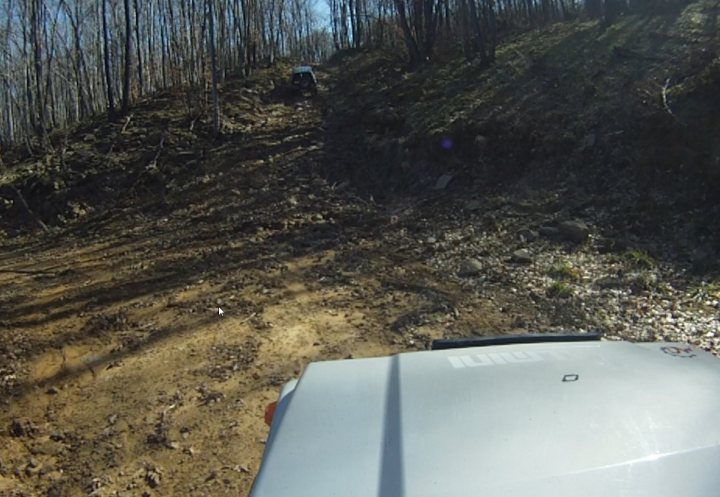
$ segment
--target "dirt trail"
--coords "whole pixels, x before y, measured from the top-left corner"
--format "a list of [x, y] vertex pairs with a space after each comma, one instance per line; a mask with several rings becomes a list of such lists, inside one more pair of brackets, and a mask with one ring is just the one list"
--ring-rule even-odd
[[381, 207], [355, 196], [349, 189], [331, 185], [314, 173], [324, 154], [320, 109], [310, 101], [266, 103], [260, 120], [245, 128], [242, 138], [231, 137], [202, 151], [202, 174], [188, 175], [188, 186], [146, 205], [127, 205], [81, 223], [59, 235], [7, 242], [0, 258], [0, 350], [4, 357], [0, 419], [0, 495], [247, 495], [259, 465], [267, 429], [263, 421], [264, 406], [276, 397], [279, 387], [314, 360], [369, 356], [425, 347], [431, 338], [443, 336], [452, 324], [453, 334], [493, 325], [510, 326], [509, 318], [419, 261], [411, 239], [403, 236], [404, 206]]
[[[262, 415], [285, 381], [298, 376], [310, 361], [381, 355], [426, 348], [433, 338], [483, 333], [595, 330], [614, 338], [686, 341], [720, 354], [720, 281], [708, 274], [689, 272], [687, 262], [657, 248], [655, 257], [642, 248], [663, 247], [650, 235], [619, 234], [608, 229], [607, 200], [559, 184], [553, 189], [524, 186], [491, 192], [480, 184], [456, 188], [461, 178], [442, 189], [431, 186], [415, 197], [388, 197], [383, 205], [357, 192], [344, 177], [353, 177], [347, 165], [369, 160], [347, 145], [358, 128], [352, 119], [336, 129], [325, 129], [323, 110], [339, 103], [325, 90], [314, 100], [282, 100], [279, 91], [263, 93], [231, 82], [223, 90], [223, 138], [216, 140], [182, 108], [182, 95], [161, 95], [139, 106], [130, 125], [106, 123], [82, 132], [66, 153], [64, 170], [39, 171], [24, 184], [26, 195], [49, 187], [62, 215], [78, 218], [43, 235], [2, 240], [0, 247], [0, 496], [247, 495], [259, 465], [267, 432]], [[335, 163], [341, 172], [337, 185], [325, 179]], [[56, 212], [36, 202], [48, 223]], [[66, 186], [55, 191], [56, 173]]]

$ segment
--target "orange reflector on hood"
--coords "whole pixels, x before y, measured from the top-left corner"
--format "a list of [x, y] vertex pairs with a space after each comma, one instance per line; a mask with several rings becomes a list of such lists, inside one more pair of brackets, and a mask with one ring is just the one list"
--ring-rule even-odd
[[269, 426], [271, 426], [278, 402], [274, 401], [266, 406], [265, 413], [265, 423]]

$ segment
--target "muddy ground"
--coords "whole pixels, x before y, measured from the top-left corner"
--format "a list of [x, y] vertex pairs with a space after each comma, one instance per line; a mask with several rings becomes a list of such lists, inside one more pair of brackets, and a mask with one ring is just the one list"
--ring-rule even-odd
[[[169, 117], [163, 142], [149, 132], [156, 108], [140, 109], [134, 121], [112, 124], [113, 134], [149, 144], [143, 157], [131, 156], [143, 171], [105, 191], [106, 198], [83, 197], [81, 213], [72, 222], [4, 240], [0, 257], [0, 447], [0, 495], [119, 495], [247, 495], [259, 466], [267, 430], [262, 414], [285, 381], [298, 376], [310, 361], [371, 356], [426, 349], [433, 338], [547, 330], [599, 330], [614, 338], [686, 340], [709, 350], [718, 350], [718, 286], [672, 258], [654, 257], [634, 245], [647, 241], [606, 237], [597, 199], [574, 196], [565, 191], [457, 192], [435, 183], [424, 196], [393, 196], [381, 203], [347, 182], [325, 179], [328, 165], [343, 159], [329, 143], [322, 119], [329, 89], [313, 100], [285, 98], [282, 92], [255, 93], [229, 85], [224, 89], [224, 138], [204, 137], [200, 124], [188, 140], [176, 138], [194, 122], [184, 117]], [[84, 145], [104, 138], [92, 136], [67, 153], [81, 157]], [[572, 236], [561, 223], [582, 216]], [[120, 148], [97, 151], [104, 158], [126, 152]], [[232, 105], [245, 101], [242, 113]]]

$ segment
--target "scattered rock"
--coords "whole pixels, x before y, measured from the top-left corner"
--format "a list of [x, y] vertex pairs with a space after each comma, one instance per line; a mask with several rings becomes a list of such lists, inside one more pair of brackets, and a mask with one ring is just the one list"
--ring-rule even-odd
[[209, 405], [221, 402], [225, 397], [223, 393], [218, 391], [214, 391], [210, 389], [205, 386], [201, 386], [197, 388], [197, 389], [200, 394], [199, 400], [201, 405]]
[[628, 243], [624, 240], [615, 239], [611, 238], [604, 238], [599, 241], [598, 246], [598, 253], [603, 254], [613, 253], [617, 253], [622, 252], [628, 249]]
[[218, 473], [217, 470], [212, 470], [205, 479], [204, 481], [206, 482], [211, 481], [217, 478]]
[[146, 467], [145, 482], [152, 488], [156, 488], [160, 485], [162, 477], [162, 472], [160, 468], [155, 466], [150, 465]]
[[57, 456], [61, 454], [65, 451], [66, 447], [64, 444], [50, 440], [46, 440], [33, 444], [29, 449], [31, 454], [36, 455], [40, 455]]
[[598, 288], [604, 289], [621, 288], [623, 285], [623, 281], [619, 278], [609, 276], [605, 276], [597, 279], [594, 283]]
[[14, 437], [22, 437], [27, 436], [33, 438], [38, 432], [38, 428], [30, 421], [24, 421], [17, 419], [13, 419], [11, 423], [10, 430], [10, 434]]
[[59, 393], [59, 389], [57, 387], [53, 386], [52, 386], [47, 389], [46, 393], [51, 395], [55, 395]]
[[47, 497], [62, 497], [63, 493], [62, 487], [58, 484], [54, 483], [48, 490], [46, 494]]
[[458, 275], [462, 277], [474, 276], [481, 273], [483, 269], [482, 264], [478, 260], [473, 258], [469, 258], [461, 262], [458, 272]]
[[592, 148], [595, 145], [596, 141], [596, 137], [595, 133], [590, 133], [584, 137], [581, 143], [581, 149], [584, 150]]
[[483, 205], [481, 201], [472, 199], [466, 202], [465, 201], [464, 208], [467, 210], [471, 212], [477, 211], [482, 209]]
[[581, 221], [564, 221], [558, 225], [559, 234], [566, 240], [576, 243], [582, 243], [588, 239], [590, 231], [586, 224]]
[[25, 430], [23, 425], [19, 420], [15, 419], [11, 422], [10, 430], [10, 434], [15, 437], [21, 437], [25, 434]]
[[532, 255], [529, 250], [525, 249], [519, 249], [514, 251], [511, 257], [511, 261], [516, 263], [527, 264], [532, 263], [533, 259]]
[[65, 434], [61, 431], [53, 431], [50, 436], [50, 439], [57, 442], [60, 442], [65, 440]]
[[40, 470], [40, 469], [37, 465], [37, 463], [35, 463], [31, 460], [32, 461], [26, 465], [24, 472], [27, 477], [32, 477], [38, 474]]
[[434, 187], [435, 190], [441, 190], [445, 189], [452, 180], [454, 176], [447, 174], [443, 174], [438, 178]]

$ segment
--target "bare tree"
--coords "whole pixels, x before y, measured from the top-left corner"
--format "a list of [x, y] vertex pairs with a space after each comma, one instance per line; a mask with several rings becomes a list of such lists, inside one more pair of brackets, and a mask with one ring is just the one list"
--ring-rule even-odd
[[122, 114], [127, 114], [129, 110], [130, 100], [131, 61], [132, 39], [131, 19], [130, 4], [130, 0], [124, 0], [125, 37], [124, 64], [123, 79], [122, 102]]
[[[102, 0], [6, 0], [0, 3], [0, 141], [4, 144], [30, 143], [37, 136], [43, 143], [51, 130], [101, 112], [114, 119], [117, 111], [127, 112], [134, 96], [147, 94], [160, 89], [180, 86], [193, 88], [194, 107], [207, 106], [205, 88], [212, 88], [213, 107], [219, 106], [217, 89], [226, 76], [234, 72], [247, 74], [262, 62], [270, 62], [279, 57], [313, 60], [329, 56], [332, 46], [330, 35], [317, 23], [310, 0]], [[371, 34], [368, 7], [378, 0], [354, 0], [352, 14], [355, 25], [352, 42], [359, 46], [370, 42]], [[334, 0], [339, 8], [342, 3], [346, 20], [349, 13], [348, 0]], [[346, 35], [342, 46], [349, 47], [351, 33]]]
[[216, 135], [220, 132], [219, 106], [219, 100], [217, 84], [217, 61], [215, 45], [215, 26], [213, 6], [213, 0], [206, 0], [206, 6], [209, 29], [208, 36], [208, 41], [211, 58], [212, 82], [213, 119], [213, 130]]
[[111, 58], [108, 27], [107, 22], [107, 0], [102, 0], [102, 21], [104, 62], [107, 97], [108, 114], [111, 119], [115, 117], [115, 107], [112, 79], [111, 62]]
[[37, 119], [35, 123], [35, 131], [43, 146], [46, 139], [46, 114], [43, 81], [43, 43], [41, 39], [41, 33], [44, 23], [43, 15], [44, 7], [42, 0], [31, 0], [30, 26], [31, 34], [31, 42], [33, 49], [33, 54], [35, 89], [35, 100], [37, 108]]
[[138, 0], [133, 0], [135, 17], [135, 32], [136, 54], [137, 64], [138, 86], [138, 93], [142, 96], [144, 92], [144, 85], [143, 65], [142, 46], [140, 30], [140, 9], [138, 4]]
[[438, 17], [437, 0], [394, 0], [398, 16], [398, 20], [403, 33], [410, 60], [412, 66], [428, 61], [434, 47]]

